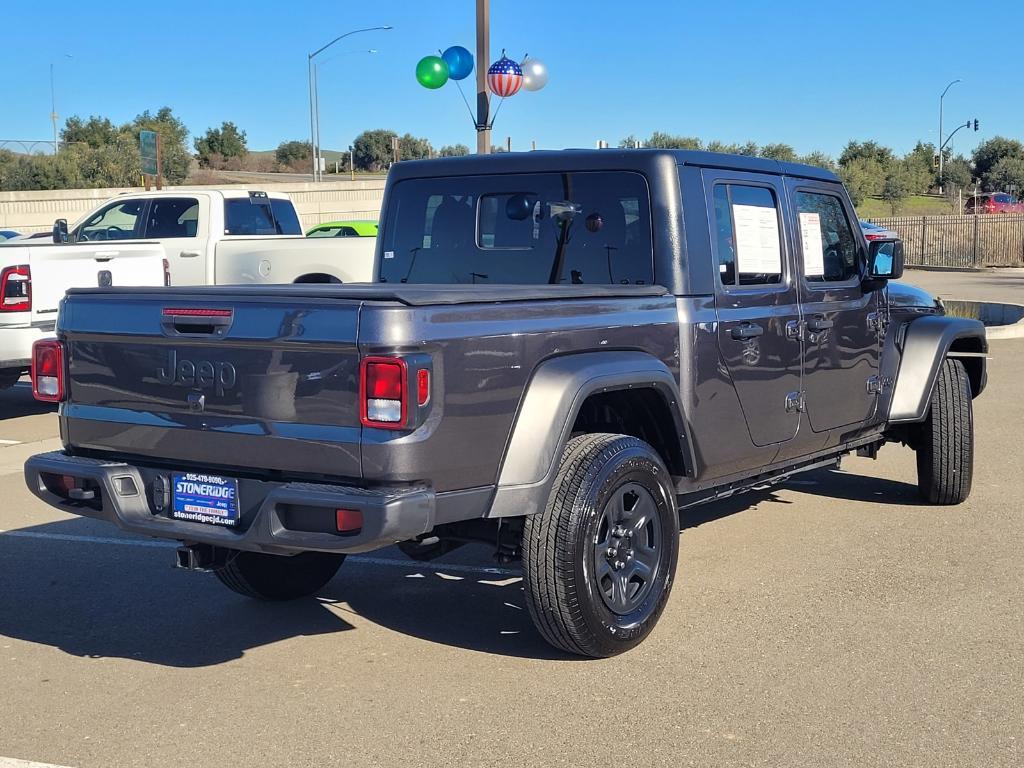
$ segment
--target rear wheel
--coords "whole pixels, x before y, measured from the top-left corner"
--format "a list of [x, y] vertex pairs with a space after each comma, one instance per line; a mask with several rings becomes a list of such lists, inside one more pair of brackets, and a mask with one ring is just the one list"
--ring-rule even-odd
[[931, 503], [944, 505], [959, 504], [968, 498], [971, 489], [973, 469], [973, 427], [972, 400], [969, 379], [962, 363], [958, 360], [946, 358], [941, 366], [932, 397], [928, 417], [919, 427], [916, 443], [919, 492], [924, 499]]
[[293, 599], [309, 595], [318, 591], [332, 579], [344, 561], [346, 555], [317, 552], [305, 552], [292, 556], [283, 556], [244, 551], [239, 551], [229, 558], [225, 566], [215, 571], [216, 576], [225, 586], [242, 595], [259, 599], [276, 601]]
[[527, 601], [533, 621], [547, 642], [570, 653], [594, 657], [610, 657], [636, 646], [651, 632], [667, 602], [674, 576], [679, 534], [674, 491], [665, 465], [650, 445], [634, 437], [609, 434], [589, 434], [571, 438], [565, 450], [545, 511], [526, 518], [522, 546]]

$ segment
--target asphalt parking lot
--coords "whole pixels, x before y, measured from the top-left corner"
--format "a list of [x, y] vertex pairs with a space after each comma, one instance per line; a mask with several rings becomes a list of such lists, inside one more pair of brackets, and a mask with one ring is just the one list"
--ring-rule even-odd
[[651, 638], [632, 653], [610, 660], [590, 661], [561, 656], [543, 643], [529, 622], [516, 567], [496, 569], [487, 550], [467, 548], [433, 564], [414, 564], [393, 550], [350, 560], [318, 598], [278, 606], [250, 602], [224, 589], [213, 577], [174, 571], [171, 547], [58, 512], [35, 500], [24, 487], [20, 466], [27, 455], [58, 446], [56, 414], [33, 401], [24, 384], [0, 395], [0, 756], [66, 766], [360, 765], [931, 766], [1018, 766], [1024, 763], [1024, 493], [1021, 483], [1024, 341], [993, 342], [989, 389], [976, 404], [977, 462], [973, 496], [961, 507], [934, 508], [917, 504], [913, 453], [888, 446], [876, 461], [852, 458], [838, 471], [816, 471], [771, 492], [754, 493], [691, 512], [684, 518], [678, 578], [668, 609]]

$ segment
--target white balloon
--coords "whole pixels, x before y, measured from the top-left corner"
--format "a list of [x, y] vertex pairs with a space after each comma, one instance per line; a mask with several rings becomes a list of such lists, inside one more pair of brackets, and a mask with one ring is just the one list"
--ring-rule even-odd
[[546, 65], [540, 59], [528, 58], [521, 64], [523, 75], [523, 87], [529, 91], [537, 91], [543, 88], [548, 82], [548, 73]]

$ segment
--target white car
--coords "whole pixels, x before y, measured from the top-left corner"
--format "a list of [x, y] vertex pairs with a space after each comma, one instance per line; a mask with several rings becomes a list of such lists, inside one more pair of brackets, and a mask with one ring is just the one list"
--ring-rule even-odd
[[37, 238], [6, 242], [0, 249], [0, 389], [12, 386], [29, 369], [33, 341], [53, 335], [60, 301], [69, 287], [158, 286], [167, 283], [163, 250], [158, 244], [105, 243], [100, 247], [52, 244]]
[[206, 188], [195, 190], [174, 189], [126, 194], [109, 200], [68, 228], [63, 219], [55, 223], [53, 239], [102, 250], [113, 242], [140, 241], [159, 243], [167, 260], [172, 285], [317, 282], [371, 282], [376, 238], [305, 239], [292, 201], [285, 194], [252, 190]]

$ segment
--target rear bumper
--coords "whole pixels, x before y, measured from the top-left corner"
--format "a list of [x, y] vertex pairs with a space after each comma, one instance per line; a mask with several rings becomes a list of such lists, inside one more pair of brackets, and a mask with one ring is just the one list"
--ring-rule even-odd
[[14, 368], [27, 370], [31, 364], [32, 345], [36, 340], [52, 336], [54, 332], [52, 326], [45, 327], [37, 326], [0, 326], [0, 369], [7, 369]]
[[[70, 456], [60, 451], [33, 456], [25, 463], [25, 479], [30, 490], [44, 502], [67, 512], [113, 523], [125, 531], [160, 538], [244, 550], [283, 554], [311, 551], [357, 553], [376, 549], [429, 532], [435, 524], [435, 495], [432, 489], [423, 485], [364, 488], [313, 483], [244, 481], [238, 493], [245, 507], [238, 529], [170, 518], [155, 497], [154, 482], [157, 476], [168, 475], [167, 471], [90, 458]], [[66, 475], [96, 483], [99, 498], [86, 502], [68, 500], [46, 488], [42, 474]], [[362, 511], [364, 524], [357, 533], [332, 533], [336, 508]]]

